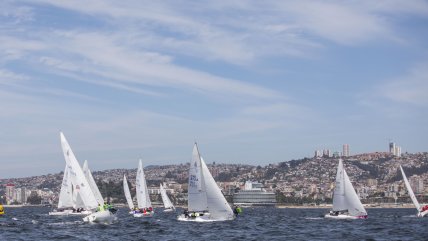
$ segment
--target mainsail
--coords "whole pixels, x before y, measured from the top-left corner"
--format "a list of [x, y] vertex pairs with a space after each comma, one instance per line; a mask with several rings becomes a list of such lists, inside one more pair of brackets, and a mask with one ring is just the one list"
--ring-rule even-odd
[[132, 199], [129, 188], [126, 177], [124, 174], [123, 185], [123, 187], [125, 195], [128, 205], [130, 209], [134, 209], [134, 205]]
[[346, 210], [347, 206], [345, 194], [345, 193], [344, 170], [342, 160], [339, 160], [339, 162], [336, 175], [335, 187], [333, 197], [333, 211], [339, 211]]
[[90, 186], [90, 188], [95, 196], [96, 199], [98, 203], [103, 204], [104, 202], [103, 198], [98, 188], [94, 179], [88, 166], [88, 163], [86, 159], [83, 166], [83, 172]]
[[174, 209], [174, 206], [170, 200], [163, 185], [162, 186], [162, 182], [160, 185], [160, 190], [161, 196], [164, 206], [165, 209], [170, 209], [170, 208]]
[[405, 184], [405, 185], [410, 196], [414, 204], [418, 211], [422, 210], [421, 209], [419, 202], [418, 202], [414, 193], [406, 176], [403, 169], [400, 164], [400, 168]]
[[205, 181], [203, 177], [202, 170], [201, 159], [199, 153], [197, 144], [195, 143], [192, 154], [192, 159], [190, 163], [189, 175], [188, 192], [188, 211], [201, 211], [208, 210], [208, 205], [206, 192], [205, 187]]
[[140, 209], [144, 208], [148, 208], [152, 206], [151, 203], [147, 187], [143, 168], [141, 159], [140, 161], [139, 159], [139, 164], [137, 172], [136, 181], [136, 192], [138, 208]]
[[60, 134], [62, 148], [63, 152], [67, 165], [69, 169], [69, 173], [71, 178], [71, 182], [73, 186], [73, 192], [76, 193], [75, 196], [76, 203], [82, 202], [85, 209], [95, 209], [98, 205], [98, 203], [82, 170], [70, 146], [62, 132]]
[[336, 185], [333, 198], [333, 211], [339, 211], [348, 210], [348, 213], [353, 216], [366, 215], [367, 213], [358, 197], [346, 172], [343, 166], [342, 160], [340, 158], [339, 162], [336, 179]]

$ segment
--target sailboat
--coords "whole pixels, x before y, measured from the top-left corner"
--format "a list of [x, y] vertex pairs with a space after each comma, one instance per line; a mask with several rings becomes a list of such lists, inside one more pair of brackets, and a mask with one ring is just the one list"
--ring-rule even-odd
[[417, 216], [419, 217], [423, 217], [427, 215], [428, 213], [428, 205], [426, 205], [423, 207], [421, 207], [421, 206], [416, 198], [416, 197], [413, 191], [401, 165], [400, 164], [400, 169], [402, 174], [405, 185], [410, 196], [418, 212]]
[[188, 210], [185, 210], [184, 214], [178, 216], [178, 221], [192, 221], [201, 222], [220, 221], [233, 220], [235, 217], [231, 208], [227, 202], [220, 189], [217, 185], [202, 157], [200, 156], [197, 144], [196, 142], [193, 149], [192, 158], [190, 163], [188, 191]]
[[136, 191], [137, 205], [139, 210], [136, 212], [134, 212], [134, 217], [152, 217], [154, 213], [150, 199], [147, 187], [146, 181], [142, 164], [142, 160], [139, 160], [139, 164], [136, 177]]
[[164, 212], [168, 212], [175, 211], [175, 207], [174, 206], [170, 200], [162, 183], [160, 185], [160, 192], [161, 196], [164, 206]]
[[[83, 221], [87, 222], [104, 223], [110, 223], [117, 218], [115, 216], [115, 211], [106, 210], [94, 212], [98, 207], [104, 204], [103, 202], [99, 202], [90, 186], [89, 182], [79, 164], [70, 146], [63, 133], [61, 131], [60, 135], [62, 148], [63, 152], [67, 165], [72, 185], [74, 205], [79, 205], [83, 206], [84, 210], [92, 213], [84, 217]], [[89, 175], [92, 177], [88, 168]]]
[[[111, 207], [103, 210], [98, 210], [95, 212], [90, 214], [84, 218], [83, 219], [85, 222], [111, 224], [116, 218], [115, 214], [117, 210], [115, 208]], [[89, 184], [91, 190], [96, 199], [99, 204], [99, 207], [104, 206], [104, 200], [97, 186], [89, 168], [88, 165], [87, 161], [85, 160], [83, 167], [83, 172]]]
[[133, 214], [134, 212], [134, 206], [130, 192], [126, 177], [124, 174], [123, 183], [123, 187], [127, 203], [130, 210], [130, 214]]
[[335, 188], [333, 196], [333, 209], [329, 213], [325, 215], [326, 218], [339, 219], [365, 219], [368, 217], [367, 213], [357, 195], [347, 174], [343, 166], [343, 162], [340, 158], [337, 170]]

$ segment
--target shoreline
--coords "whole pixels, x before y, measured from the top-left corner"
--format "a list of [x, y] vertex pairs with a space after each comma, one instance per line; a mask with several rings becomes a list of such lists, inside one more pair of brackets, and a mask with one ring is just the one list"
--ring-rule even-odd
[[[329, 204], [315, 206], [313, 205], [288, 205], [278, 204], [280, 205], [271, 206], [269, 207], [273, 207], [281, 209], [287, 208], [294, 209], [331, 209], [333, 205]], [[402, 204], [398, 205], [392, 204], [363, 204], [364, 207], [369, 209], [382, 208], [414, 208], [416, 207], [412, 204]], [[10, 205], [4, 204], [3, 207], [6, 208], [10, 208], [31, 207], [47, 207], [44, 205]], [[245, 208], [266, 208], [266, 206], [242, 206]], [[127, 205], [125, 204], [121, 204], [117, 203], [119, 204], [112, 204], [118, 207], [127, 207]], [[175, 207], [182, 208], [186, 208], [186, 206], [183, 206], [179, 205]], [[162, 206], [155, 206], [155, 208], [160, 208], [164, 206]]]

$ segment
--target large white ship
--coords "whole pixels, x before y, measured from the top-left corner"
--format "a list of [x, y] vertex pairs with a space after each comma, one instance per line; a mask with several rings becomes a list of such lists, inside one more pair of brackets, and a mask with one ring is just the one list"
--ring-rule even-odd
[[276, 194], [273, 192], [269, 192], [264, 189], [262, 184], [256, 182], [246, 181], [245, 185], [244, 190], [241, 190], [233, 195], [233, 201], [234, 205], [247, 206], [273, 206], [277, 204], [276, 198]]

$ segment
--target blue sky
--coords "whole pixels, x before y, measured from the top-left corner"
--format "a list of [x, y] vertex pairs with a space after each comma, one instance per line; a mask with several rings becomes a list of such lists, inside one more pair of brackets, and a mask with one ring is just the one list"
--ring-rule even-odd
[[405, 151], [413, 152], [428, 151], [426, 139], [428, 135], [428, 1], [384, 1], [221, 1], [119, 1], [97, 0], [89, 1], [68, 0], [5, 1], [0, 4], [0, 178], [28, 176], [60, 172], [65, 164], [60, 146], [59, 131], [63, 131], [80, 161], [88, 160], [92, 171], [116, 168], [136, 168], [140, 157], [145, 165], [182, 163], [190, 160], [194, 140], [198, 142], [202, 154], [208, 162], [262, 164], [274, 163], [313, 155], [315, 149], [328, 149], [340, 151], [344, 143], [350, 144], [351, 153], [387, 151], [389, 139], [395, 141]]

